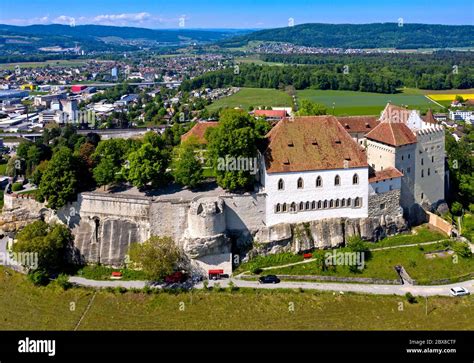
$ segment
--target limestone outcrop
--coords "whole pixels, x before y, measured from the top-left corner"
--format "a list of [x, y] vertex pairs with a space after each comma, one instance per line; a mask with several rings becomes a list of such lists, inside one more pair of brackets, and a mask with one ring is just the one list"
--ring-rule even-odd
[[187, 255], [191, 258], [197, 258], [206, 256], [211, 255], [216, 255], [231, 252], [231, 243], [229, 238], [224, 234], [218, 234], [220, 235], [198, 238], [184, 238], [183, 248]]
[[408, 230], [408, 225], [402, 216], [393, 217], [389, 216], [381, 216], [383, 217], [353, 219], [339, 218], [327, 219], [292, 225], [290, 224], [279, 224], [274, 226], [262, 228], [255, 234], [253, 248], [248, 251], [244, 251], [244, 261], [257, 255], [264, 255], [285, 252], [290, 252], [297, 253], [309, 251], [316, 249], [326, 249], [339, 247], [345, 245], [350, 237], [355, 235], [360, 236], [365, 240], [375, 242], [387, 236], [399, 233]]

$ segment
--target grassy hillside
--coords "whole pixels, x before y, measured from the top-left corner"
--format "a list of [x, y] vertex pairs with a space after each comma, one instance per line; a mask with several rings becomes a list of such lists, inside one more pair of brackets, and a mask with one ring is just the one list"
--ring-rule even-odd
[[392, 48], [407, 49], [461, 47], [474, 47], [474, 26], [469, 25], [455, 26], [428, 24], [409, 24], [387, 23], [359, 24], [328, 24], [315, 23], [311, 24], [303, 24], [274, 29], [266, 29], [221, 42], [224, 46], [235, 47], [241, 46], [253, 41], [271, 41], [292, 43], [298, 45], [318, 47], [363, 48]]
[[[394, 296], [359, 295], [348, 293], [343, 295], [326, 292], [277, 290], [273, 291], [263, 291], [243, 290], [231, 292], [201, 291], [172, 294], [166, 293], [150, 294], [129, 292], [125, 293], [101, 291], [97, 293], [78, 329], [85, 330], [265, 330], [281, 329], [300, 330], [349, 330], [353, 329], [370, 330], [444, 330], [451, 329], [474, 330], [473, 296], [459, 299], [448, 297], [430, 297], [428, 315], [426, 315], [424, 300], [416, 304], [408, 304], [404, 297]], [[77, 288], [66, 291], [51, 286], [40, 288], [34, 287], [22, 276], [0, 267], [0, 330], [73, 330], [93, 297], [95, 291]], [[291, 313], [288, 308], [290, 302], [294, 303], [295, 310]], [[402, 301], [405, 309], [399, 312], [398, 306]], [[180, 304], [184, 302], [184, 311], [180, 309]]]
[[285, 92], [273, 89], [259, 88], [243, 88], [238, 92], [231, 96], [220, 99], [207, 107], [211, 111], [217, 110], [220, 108], [230, 108], [239, 107], [247, 111], [250, 106], [256, 107], [261, 106], [284, 107], [291, 107], [291, 97]]

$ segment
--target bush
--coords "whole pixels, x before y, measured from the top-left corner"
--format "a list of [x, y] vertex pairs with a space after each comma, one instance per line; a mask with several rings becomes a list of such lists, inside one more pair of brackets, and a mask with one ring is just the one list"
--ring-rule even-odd
[[451, 206], [451, 213], [456, 216], [461, 216], [462, 212], [462, 207], [461, 203], [457, 202], [453, 202]]
[[69, 281], [69, 276], [65, 274], [60, 274], [55, 281], [58, 286], [60, 286], [63, 290], [67, 290], [72, 287], [72, 285]]
[[474, 214], [474, 203], [470, 203], [468, 209], [469, 207], [469, 211]]
[[251, 271], [252, 274], [259, 274], [263, 272], [263, 269], [258, 267], [254, 268]]
[[415, 297], [409, 292], [408, 291], [405, 295], [406, 298], [409, 303], [412, 304], [417, 303], [417, 301], [416, 297]]
[[452, 244], [452, 248], [454, 252], [458, 255], [462, 257], [467, 258], [472, 256], [472, 253], [470, 248], [468, 244], [463, 242], [456, 242]]
[[123, 294], [127, 292], [127, 289], [123, 287], [116, 287], [114, 290], [116, 293]]
[[47, 273], [45, 271], [41, 270], [36, 270], [32, 272], [31, 272], [27, 275], [29, 280], [36, 286], [46, 286], [49, 282], [49, 277]]
[[12, 187], [12, 191], [14, 192], [18, 191], [23, 190], [23, 186], [22, 183], [16, 182], [17, 183], [13, 183]]

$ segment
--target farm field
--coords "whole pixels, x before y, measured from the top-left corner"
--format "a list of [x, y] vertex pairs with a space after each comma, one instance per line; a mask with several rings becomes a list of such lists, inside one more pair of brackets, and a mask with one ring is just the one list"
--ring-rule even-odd
[[436, 101], [453, 101], [454, 97], [458, 95], [462, 97], [466, 100], [467, 99], [474, 99], [474, 93], [454, 93], [456, 94], [450, 93], [438, 93], [434, 94], [428, 94], [427, 96], [432, 99]]
[[0, 69], [6, 69], [13, 70], [17, 64], [22, 68], [47, 67], [45, 66], [58, 67], [58, 66], [65, 67], [78, 67], [84, 65], [86, 61], [76, 60], [47, 60], [49, 61], [37, 62], [27, 62], [23, 63], [21, 62], [0, 64]]
[[408, 108], [419, 109], [425, 112], [428, 108], [437, 109], [441, 108], [426, 98], [424, 95], [412, 92], [393, 94], [384, 94], [363, 92], [347, 91], [325, 90], [302, 90], [297, 92], [298, 100], [307, 99], [314, 102], [326, 105], [328, 114], [343, 115], [379, 115], [389, 101], [397, 105], [407, 105]]
[[[274, 330], [278, 329], [301, 330], [448, 330], [474, 330], [473, 295], [463, 298], [441, 297], [430, 297], [427, 314], [424, 299], [410, 305], [404, 297], [398, 296], [366, 295], [347, 293], [343, 295], [330, 292], [283, 290], [264, 290], [242, 289], [238, 291], [196, 291], [181, 293], [158, 293], [97, 291], [88, 311], [84, 313], [95, 292], [89, 289], [75, 288], [64, 291], [57, 286], [35, 287], [21, 275], [0, 267], [0, 330], [73, 330], [84, 316], [77, 330]], [[288, 311], [290, 301], [294, 304], [294, 311]], [[400, 301], [404, 306], [403, 312], [398, 310]], [[186, 309], [180, 310], [183, 303]]]
[[240, 91], [230, 96], [218, 100], [206, 108], [211, 111], [215, 111], [221, 108], [232, 108], [239, 107], [245, 110], [248, 110], [250, 106], [257, 107], [261, 106], [282, 107], [291, 107], [292, 102], [290, 96], [286, 93], [280, 90], [260, 88], [241, 88]]

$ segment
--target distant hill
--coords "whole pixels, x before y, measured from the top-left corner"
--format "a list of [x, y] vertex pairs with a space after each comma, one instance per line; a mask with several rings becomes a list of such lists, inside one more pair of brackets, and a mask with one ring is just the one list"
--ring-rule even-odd
[[327, 24], [315, 23], [313, 24], [303, 24], [290, 27], [263, 30], [221, 41], [220, 45], [226, 47], [238, 47], [246, 45], [251, 41], [270, 41], [291, 43], [297, 45], [317, 47], [358, 48], [391, 48], [404, 49], [427, 48], [474, 47], [474, 26], [468, 25], [457, 26], [445, 25], [415, 24], [404, 24], [400, 26], [396, 23], [350, 24]]
[[77, 43], [84, 48], [92, 50], [100, 50], [122, 46], [134, 49], [138, 45], [178, 45], [190, 43], [207, 43], [219, 41], [232, 36], [246, 33], [246, 31], [236, 30], [204, 30], [196, 29], [156, 30], [143, 28], [90, 25], [78, 25], [73, 27], [66, 25], [55, 24], [47, 25], [15, 26], [0, 24], [0, 45], [23, 48], [35, 48], [52, 46], [73, 47]]

